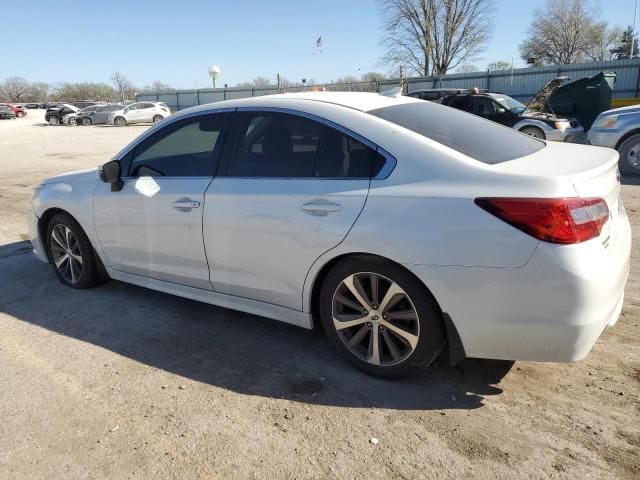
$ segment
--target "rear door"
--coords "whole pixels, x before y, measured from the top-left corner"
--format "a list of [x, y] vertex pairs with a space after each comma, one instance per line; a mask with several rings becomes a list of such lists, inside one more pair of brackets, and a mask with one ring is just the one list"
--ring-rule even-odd
[[302, 287], [309, 268], [318, 257], [342, 241], [362, 210], [368, 193], [371, 171], [378, 158], [375, 148], [314, 120], [282, 113], [243, 111], [235, 114], [218, 173], [206, 193], [203, 224], [204, 240], [211, 270], [211, 281], [216, 291], [300, 310], [302, 306]]

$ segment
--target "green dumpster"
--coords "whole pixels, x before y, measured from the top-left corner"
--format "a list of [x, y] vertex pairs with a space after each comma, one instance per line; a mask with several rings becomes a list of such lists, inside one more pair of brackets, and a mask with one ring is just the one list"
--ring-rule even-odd
[[602, 112], [611, 109], [610, 105], [613, 87], [616, 80], [616, 74], [612, 72], [602, 72], [596, 75], [578, 80], [561, 86], [549, 99], [549, 106], [558, 117], [570, 117], [577, 118], [586, 131], [590, 128], [596, 117]]

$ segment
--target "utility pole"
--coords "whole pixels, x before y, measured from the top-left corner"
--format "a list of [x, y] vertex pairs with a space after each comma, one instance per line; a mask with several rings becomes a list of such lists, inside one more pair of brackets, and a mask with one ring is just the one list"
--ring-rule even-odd
[[638, 0], [636, 0], [635, 5], [633, 30], [631, 36], [630, 48], [630, 52], [629, 59], [633, 58], [634, 47], [634, 43], [636, 28], [636, 24], [638, 9]]
[[277, 73], [277, 88], [279, 93], [283, 92], [282, 91], [281, 84], [281, 77], [279, 73]]

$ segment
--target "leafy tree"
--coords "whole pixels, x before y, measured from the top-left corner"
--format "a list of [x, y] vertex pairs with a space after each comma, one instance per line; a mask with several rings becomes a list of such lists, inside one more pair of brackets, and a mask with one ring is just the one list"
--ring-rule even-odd
[[495, 62], [493, 62], [488, 64], [487, 69], [491, 71], [505, 70], [509, 70], [512, 68], [512, 64], [509, 62], [499, 60]]
[[382, 43], [385, 49], [384, 63], [394, 70], [403, 64], [410, 71], [422, 76], [442, 75], [466, 61], [473, 60], [483, 49], [493, 30], [493, 0], [380, 0], [383, 19], [384, 37]]
[[456, 73], [468, 73], [477, 72], [478, 68], [474, 65], [470, 64], [464, 64], [457, 68]]
[[619, 35], [619, 40], [610, 51], [611, 55], [617, 60], [628, 59], [630, 58], [631, 44], [631, 40], [633, 37], [633, 52], [632, 57], [637, 57], [639, 49], [637, 35], [634, 35], [633, 28], [629, 25], [626, 30]]

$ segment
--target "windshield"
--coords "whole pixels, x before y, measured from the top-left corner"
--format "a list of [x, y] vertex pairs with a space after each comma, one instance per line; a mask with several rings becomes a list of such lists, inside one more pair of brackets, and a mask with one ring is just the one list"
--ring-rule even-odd
[[517, 115], [521, 114], [525, 110], [526, 106], [518, 101], [510, 97], [505, 95], [506, 96], [494, 97], [494, 100], [500, 104], [508, 110]]
[[477, 116], [449, 107], [430, 102], [418, 101], [380, 108], [366, 112], [367, 113], [401, 126], [459, 152], [473, 159], [488, 164], [495, 164], [508, 161], [531, 154], [545, 147], [545, 143], [541, 141]]

